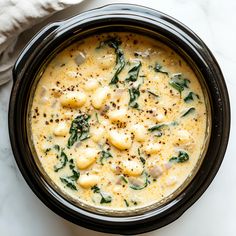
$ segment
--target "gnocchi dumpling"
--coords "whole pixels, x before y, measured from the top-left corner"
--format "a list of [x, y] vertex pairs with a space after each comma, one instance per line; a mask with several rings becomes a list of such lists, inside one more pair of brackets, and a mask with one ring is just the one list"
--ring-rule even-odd
[[85, 103], [87, 99], [87, 95], [84, 92], [80, 91], [68, 91], [60, 97], [60, 101], [62, 106], [65, 107], [74, 108], [78, 108], [82, 107]]
[[76, 163], [78, 168], [81, 169], [85, 169], [87, 168], [95, 162], [98, 155], [98, 150], [94, 148], [85, 148], [87, 149], [80, 150], [79, 155], [77, 158]]
[[186, 130], [178, 130], [177, 133], [176, 137], [177, 137], [176, 143], [177, 142], [181, 144], [184, 144], [189, 142], [190, 140], [191, 142], [191, 137], [190, 133]]
[[96, 141], [96, 143], [100, 141], [104, 138], [105, 134], [105, 130], [104, 128], [100, 126], [101, 127], [96, 127], [91, 129], [91, 138], [95, 143]]
[[66, 135], [68, 132], [68, 128], [66, 122], [60, 122], [55, 128], [53, 132], [55, 136], [66, 136]]
[[142, 124], [137, 124], [133, 126], [132, 129], [133, 134], [134, 132], [134, 137], [136, 141], [141, 142], [145, 141], [146, 137], [146, 134], [147, 130]]
[[131, 147], [132, 143], [131, 135], [127, 133], [116, 130], [112, 130], [108, 132], [110, 133], [109, 134], [108, 139], [111, 144], [117, 148], [121, 150], [129, 149]]
[[142, 174], [143, 170], [143, 168], [142, 163], [136, 160], [126, 160], [122, 162], [122, 172], [127, 175], [132, 176], [140, 176]]
[[107, 86], [103, 87], [99, 87], [95, 92], [92, 99], [92, 104], [94, 108], [99, 109], [103, 106], [108, 96], [110, 90], [111, 89]]
[[104, 55], [102, 57], [98, 57], [97, 59], [97, 63], [98, 62], [100, 67], [103, 69], [107, 69], [113, 67], [115, 62], [115, 56], [112, 54], [108, 54]]
[[147, 154], [156, 154], [160, 152], [162, 145], [158, 143], [149, 143], [147, 146], [146, 144], [145, 151]]
[[118, 110], [119, 109], [111, 111], [108, 113], [109, 119], [113, 122], [117, 122], [117, 121], [121, 122], [125, 122], [126, 120], [127, 109], [123, 108], [120, 109]]
[[88, 79], [88, 81], [86, 81], [84, 85], [84, 89], [87, 91], [92, 91], [98, 88], [99, 84], [97, 80], [93, 79]]
[[84, 174], [80, 175], [80, 177], [77, 182], [81, 187], [86, 188], [90, 188], [94, 186], [99, 183], [100, 179], [98, 175], [92, 174], [86, 175], [88, 174]]

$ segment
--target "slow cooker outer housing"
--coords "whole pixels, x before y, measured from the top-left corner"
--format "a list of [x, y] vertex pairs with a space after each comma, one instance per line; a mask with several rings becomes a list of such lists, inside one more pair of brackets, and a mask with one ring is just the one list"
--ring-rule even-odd
[[[230, 126], [230, 108], [228, 94], [224, 79], [221, 71], [214, 57], [210, 51], [200, 38], [184, 25], [169, 16], [155, 10], [139, 6], [127, 4], [113, 4], [85, 12], [67, 20], [50, 24], [39, 32], [28, 44], [22, 52], [15, 64], [13, 71], [14, 84], [12, 90], [9, 107], [9, 131], [11, 143], [14, 155], [19, 168], [27, 183], [37, 196], [51, 209], [56, 213], [66, 219], [77, 224], [94, 230], [113, 233], [126, 234], [131, 234], [142, 233], [159, 228], [175, 220], [199, 198], [210, 184], [217, 172], [223, 159], [228, 141]], [[211, 135], [208, 148], [206, 154], [198, 171], [187, 187], [173, 200], [155, 209], [136, 216], [108, 216], [87, 211], [72, 204], [55, 191], [43, 177], [34, 160], [30, 147], [27, 132], [26, 122], [28, 118], [27, 110], [32, 87], [38, 70], [45, 61], [48, 56], [66, 42], [68, 44], [75, 40], [78, 34], [90, 34], [104, 31], [123, 31], [132, 28], [137, 31], [141, 31], [150, 36], [155, 32], [159, 35], [160, 40], [172, 42], [172, 47], [178, 51], [184, 53], [194, 61], [195, 65], [202, 74], [211, 105], [212, 122]]]

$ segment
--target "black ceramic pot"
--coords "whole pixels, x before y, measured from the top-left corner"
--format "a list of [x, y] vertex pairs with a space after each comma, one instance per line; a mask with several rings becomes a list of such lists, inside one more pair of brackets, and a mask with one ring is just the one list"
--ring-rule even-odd
[[[51, 209], [56, 213], [66, 219], [77, 224], [94, 230], [122, 234], [133, 234], [145, 232], [159, 228], [175, 220], [199, 198], [210, 184], [217, 172], [223, 159], [228, 140], [230, 128], [230, 108], [227, 90], [222, 73], [213, 55], [204, 43], [188, 28], [174, 19], [160, 12], [140, 6], [124, 4], [114, 4], [85, 12], [67, 20], [50, 24], [38, 33], [29, 43], [22, 52], [16, 62], [13, 72], [14, 83], [11, 95], [9, 110], [9, 129], [11, 144], [16, 161], [21, 172], [30, 187], [39, 198]], [[208, 102], [209, 124], [209, 141], [198, 167], [188, 184], [172, 199], [157, 207], [131, 215], [104, 214], [80, 207], [69, 200], [59, 192], [46, 176], [32, 150], [31, 138], [28, 129], [28, 111], [39, 76], [36, 76], [44, 64], [57, 52], [68, 45], [89, 35], [108, 31], [132, 31], [158, 39], [171, 47], [187, 60], [198, 76]]]

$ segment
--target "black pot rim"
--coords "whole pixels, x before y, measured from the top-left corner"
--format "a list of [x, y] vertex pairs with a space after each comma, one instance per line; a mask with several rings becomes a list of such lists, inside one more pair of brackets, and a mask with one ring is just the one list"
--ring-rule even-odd
[[[142, 233], [159, 228], [170, 223], [179, 217], [204, 193], [216, 174], [222, 162], [226, 149], [228, 141], [230, 129], [230, 107], [228, 94], [225, 82], [221, 71], [218, 64], [210, 51], [200, 38], [184, 25], [171, 17], [152, 9], [140, 6], [129, 4], [113, 4], [85, 12], [67, 20], [50, 24], [38, 33], [29, 43], [22, 52], [15, 64], [13, 71], [14, 84], [12, 89], [9, 106], [9, 129], [10, 139], [15, 159], [20, 170], [27, 183], [37, 196], [52, 210], [64, 218], [79, 225], [98, 231], [123, 234], [131, 234]], [[25, 121], [27, 118], [27, 106], [32, 82], [32, 67], [43, 60], [43, 52], [54, 48], [68, 36], [72, 37], [78, 30], [82, 31], [96, 26], [96, 24], [104, 24], [105, 21], [108, 24], [114, 24], [118, 22], [131, 25], [136, 24], [140, 26], [145, 25], [151, 29], [157, 30], [161, 34], [165, 34], [169, 37], [173, 37], [181, 48], [187, 51], [189, 55], [195, 59], [196, 64], [204, 77], [211, 101], [212, 115], [212, 131], [208, 150], [202, 164], [193, 180], [179, 196], [171, 202], [166, 205], [162, 210], [156, 209], [139, 216], [115, 217], [100, 215], [80, 209], [64, 199], [56, 192], [52, 189], [42, 177], [37, 167], [34, 163], [27, 139]]]

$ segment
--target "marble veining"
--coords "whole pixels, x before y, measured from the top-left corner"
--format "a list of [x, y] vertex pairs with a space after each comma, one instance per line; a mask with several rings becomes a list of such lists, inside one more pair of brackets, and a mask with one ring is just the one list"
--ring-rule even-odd
[[[236, 196], [236, 175], [235, 168], [236, 164], [235, 153], [236, 127], [234, 124], [236, 120], [236, 71], [235, 69], [236, 61], [235, 57], [236, 53], [236, 16], [235, 12], [236, 6], [236, 1], [232, 0], [194, 0], [190, 1], [186, 0], [167, 0], [163, 1], [157, 0], [131, 0], [127, 1], [103, 0], [99, 1], [91, 0], [87, 0], [80, 5], [69, 9], [62, 13], [58, 13], [46, 21], [51, 21], [61, 19], [88, 9], [115, 2], [119, 2], [134, 3], [154, 8], [166, 13], [174, 17], [184, 23], [202, 38], [214, 54], [220, 65], [226, 80], [230, 96], [232, 121], [230, 140], [224, 161], [216, 177], [211, 185], [200, 199], [176, 221], [169, 225], [161, 229], [145, 234], [151, 236], [174, 236], [178, 235], [185, 236], [193, 235], [204, 236], [215, 235], [213, 236], [235, 235], [236, 227], [235, 221], [236, 217], [236, 206], [235, 202]], [[14, 160], [9, 141], [7, 117], [8, 117], [8, 104], [12, 82], [0, 87], [0, 125], [1, 129], [0, 152], [0, 235], [35, 236], [50, 236], [54, 235], [61, 236], [68, 236], [85, 235], [90, 236], [107, 235], [82, 228], [66, 221], [55, 214], [45, 206], [41, 202], [33, 193], [24, 180], [19, 171]]]

